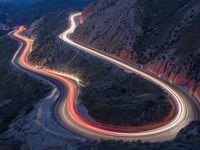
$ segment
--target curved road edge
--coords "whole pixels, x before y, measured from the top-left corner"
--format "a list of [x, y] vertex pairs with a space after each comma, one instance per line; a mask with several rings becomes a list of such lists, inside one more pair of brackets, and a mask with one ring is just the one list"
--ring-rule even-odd
[[[179, 131], [179, 130], [183, 128], [192, 121], [199, 119], [199, 104], [192, 98], [186, 93], [182, 90], [174, 85], [171, 84], [140, 68], [131, 65], [114, 58], [103, 52], [99, 50], [91, 48], [88, 46], [79, 43], [70, 39], [70, 36], [74, 31], [77, 25], [75, 20], [82, 14], [79, 12], [70, 15], [69, 20], [69, 27], [66, 31], [59, 35], [61, 39], [70, 45], [79, 49], [94, 56], [102, 59], [118, 66], [122, 68], [138, 75], [150, 81], [159, 86], [169, 94], [172, 96], [177, 106], [177, 114], [175, 118], [171, 122], [164, 126], [156, 129], [151, 130], [138, 133], [126, 133], [114, 132], [100, 129], [91, 125], [89, 126], [81, 122], [81, 125], [77, 130], [80, 130], [81, 127], [86, 129], [90, 131], [90, 135], [91, 136], [115, 139], [128, 139], [126, 140], [135, 139], [133, 140], [161, 141], [173, 139]], [[69, 108], [68, 112], [63, 113], [65, 114], [69, 114], [74, 120], [78, 121], [78, 116], [74, 112], [70, 112], [72, 109]], [[69, 124], [65, 116], [62, 121]], [[93, 134], [91, 134], [91, 131], [93, 131]]]
[[159, 128], [142, 132], [136, 133], [115, 132], [99, 128], [86, 122], [76, 113], [75, 108], [75, 103], [77, 96], [78, 92], [78, 88], [75, 82], [69, 79], [70, 77], [65, 74], [61, 73], [45, 68], [39, 68], [28, 62], [27, 57], [32, 47], [33, 41], [24, 36], [20, 34], [24, 29], [23, 26], [13, 32], [12, 36], [23, 43], [22, 47], [23, 51], [16, 54], [13, 58], [13, 62], [19, 67], [26, 71], [37, 75], [50, 81], [54, 84], [58, 86], [61, 92], [55, 111], [55, 116], [57, 120], [61, 123], [61, 125], [74, 131], [90, 138], [101, 139], [115, 139], [132, 140], [155, 141], [160, 141], [169, 140], [175, 137], [179, 130], [187, 125], [191, 121], [199, 119], [199, 110], [197, 104], [185, 93], [183, 91], [172, 85], [138, 68], [125, 63], [106, 55], [96, 50], [91, 49], [72, 41], [69, 37], [76, 27], [75, 18], [81, 15], [77, 13], [70, 16], [70, 28], [62, 34], [60, 36], [64, 41], [71, 45], [88, 53], [101, 58], [123, 68], [132, 72], [138, 74], [148, 80], [158, 85], [168, 92], [171, 96], [172, 95], [176, 103], [178, 110], [177, 116], [168, 124]]

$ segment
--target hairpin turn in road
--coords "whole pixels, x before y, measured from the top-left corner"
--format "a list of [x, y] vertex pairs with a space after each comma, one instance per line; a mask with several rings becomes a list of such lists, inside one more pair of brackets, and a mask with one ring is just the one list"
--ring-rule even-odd
[[119, 132], [105, 129], [94, 125], [88, 122], [79, 116], [75, 109], [76, 105], [75, 104], [78, 91], [77, 83], [64, 74], [42, 67], [37, 67], [30, 63], [27, 58], [32, 47], [33, 41], [20, 33], [23, 32], [24, 28], [23, 26], [20, 27], [14, 31], [10, 34], [16, 39], [21, 42], [21, 46], [12, 59], [12, 63], [19, 68], [29, 73], [46, 79], [56, 85], [60, 90], [60, 95], [55, 107], [55, 113], [56, 119], [59, 123], [59, 124], [80, 134], [86, 136], [90, 138], [99, 139], [132, 140], [155, 141], [161, 141], [173, 139], [175, 137], [179, 130], [186, 126], [188, 123], [194, 120], [199, 119], [199, 107], [197, 103], [188, 95], [176, 86], [172, 85], [153, 75], [140, 68], [131, 65], [114, 58], [98, 50], [96, 50], [80, 44], [70, 39], [70, 36], [74, 31], [77, 25], [75, 20], [82, 14], [80, 13], [77, 13], [70, 15], [69, 22], [70, 24], [68, 29], [63, 33], [59, 37], [63, 40], [70, 45], [83, 51], [94, 56], [114, 64], [120, 67], [133, 73], [137, 74], [159, 86], [172, 96], [177, 108], [177, 113], [175, 117], [168, 123], [158, 128], [141, 132], [131, 133], [133, 132]]

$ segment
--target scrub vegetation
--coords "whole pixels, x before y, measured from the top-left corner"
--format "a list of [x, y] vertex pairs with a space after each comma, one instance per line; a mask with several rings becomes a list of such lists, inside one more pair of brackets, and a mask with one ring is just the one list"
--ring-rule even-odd
[[41, 99], [42, 98], [49, 92], [50, 92], [51, 88], [50, 86], [45, 84], [38, 80], [31, 78], [31, 77], [12, 66], [10, 60], [11, 62], [12, 57], [16, 51], [18, 47], [18, 45], [16, 41], [10, 39], [7, 35], [4, 35], [0, 37], [0, 46], [1, 44], [0, 53], [1, 51], [0, 60], [0, 131], [1, 133], [8, 129], [8, 126], [11, 121], [16, 118], [19, 113], [25, 112], [25, 114], [29, 113], [33, 107], [34, 103]]

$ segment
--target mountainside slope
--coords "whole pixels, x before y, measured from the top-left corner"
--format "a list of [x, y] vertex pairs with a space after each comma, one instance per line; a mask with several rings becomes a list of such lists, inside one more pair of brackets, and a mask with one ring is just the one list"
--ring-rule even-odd
[[[34, 49], [29, 58], [31, 62], [42, 66], [46, 66], [66, 72], [66, 73], [76, 75], [80, 78], [84, 85], [80, 90], [80, 97], [79, 95], [81, 105], [80, 108], [82, 111], [82, 107], [86, 107], [90, 116], [91, 116], [96, 120], [100, 122], [106, 122], [110, 124], [123, 125], [135, 125], [156, 122], [162, 122], [165, 117], [168, 119], [169, 112], [172, 107], [166, 98], [168, 98], [167, 94], [151, 83], [137, 76], [126, 73], [117, 67], [106, 62], [84, 53], [77, 49], [69, 46], [58, 38], [58, 35], [64, 31], [65, 29], [68, 16], [66, 15], [67, 11], [62, 11], [58, 13], [50, 14], [39, 21], [36, 26], [34, 24], [30, 29], [31, 35], [33, 35], [35, 40]], [[158, 113], [152, 113], [156, 111]], [[132, 115], [128, 115], [131, 113], [132, 111]]]
[[83, 23], [79, 25], [72, 37], [73, 38], [83, 43], [105, 51], [117, 56], [123, 60], [133, 63], [140, 63], [147, 69], [158, 75], [159, 75], [173, 83], [187, 87], [190, 93], [200, 100], [200, 82], [200, 32], [199, 28], [200, 22], [200, 2], [195, 0], [185, 0], [181, 1], [167, 0], [135, 0], [131, 1], [125, 0], [99, 0], [86, 8], [83, 14], [82, 19]]
[[[142, 120], [146, 122], [161, 118], [167, 113], [170, 107], [168, 102], [165, 97], [158, 98], [165, 93], [156, 86], [136, 76], [128, 74], [114, 66], [110, 64], [88, 55], [62, 42], [58, 39], [58, 35], [65, 30], [69, 11], [61, 10], [50, 14], [46, 13], [37, 21], [31, 25], [28, 35], [32, 35], [35, 39], [33, 50], [29, 59], [34, 63], [67, 72], [79, 77], [82, 81], [84, 85], [81, 91], [80, 96], [78, 101], [82, 100], [89, 111], [90, 115], [100, 117], [108, 121], [112, 119], [119, 121], [117, 117], [124, 120], [126, 119], [125, 123], [130, 123], [129, 115], [134, 113], [138, 119], [136, 123]], [[14, 136], [10, 137], [5, 137], [0, 142], [0, 148], [9, 149], [31, 148], [36, 149], [36, 144], [41, 149], [56, 149], [71, 148], [83, 150], [84, 149], [106, 150], [115, 149], [125, 149], [129, 150], [136, 149], [185, 149], [183, 150], [200, 149], [199, 141], [200, 137], [199, 130], [199, 122], [193, 123], [179, 133], [177, 137], [174, 141], [169, 141], [161, 143], [144, 143], [140, 141], [136, 142], [129, 142], [125, 143], [121, 141], [82, 141], [66, 140], [64, 141], [59, 137], [50, 134], [53, 140], [46, 137], [46, 131], [42, 128], [31, 130], [27, 127], [29, 120], [25, 117], [25, 122], [15, 127], [18, 132], [9, 131]], [[147, 38], [146, 40], [144, 35], [149, 36], [148, 30], [153, 30], [140, 25], [144, 20], [152, 21], [148, 17], [141, 19], [137, 16], [133, 19], [137, 22], [136, 26], [132, 27], [119, 27], [119, 31], [124, 30], [120, 33], [116, 32], [113, 37], [115, 42], [119, 42], [116, 47], [109, 47], [112, 43], [107, 42], [108, 45], [101, 45], [104, 50], [114, 53], [122, 59], [134, 63], [150, 64], [151, 61], [159, 59], [157, 57], [166, 51], [159, 51], [159, 54], [151, 54], [154, 48], [142, 49], [143, 45], [151, 39]], [[123, 15], [124, 10], [127, 14], [130, 9], [134, 8], [133, 13], [144, 14], [144, 9], [146, 10], [146, 14], [150, 15], [151, 9], [146, 9], [147, 3], [151, 4], [155, 2], [158, 6], [154, 4], [152, 10], [157, 12], [160, 5], [160, 2], [163, 2], [163, 8], [168, 3], [177, 2], [177, 4], [181, 2], [187, 3], [188, 1], [178, 1], [171, 0], [167, 1], [161, 0], [140, 1], [108, 0], [101, 0], [93, 5], [89, 5], [83, 13], [85, 22], [78, 28], [74, 37], [83, 41], [82, 37], [78, 37], [78, 29], [82, 33], [81, 26], [89, 27], [89, 25], [85, 25], [90, 15], [94, 15], [93, 21], [96, 15], [99, 16], [99, 11], [96, 10], [96, 5], [101, 5], [102, 10], [106, 9], [108, 4], [111, 6], [118, 2], [117, 7], [113, 6], [115, 9], [108, 11], [107, 15], [114, 13], [114, 10], [123, 7], [118, 15]], [[136, 30], [137, 35], [131, 33], [129, 38], [126, 38], [132, 43], [126, 46], [126, 40], [122, 46], [118, 39], [122, 40], [127, 39], [123, 37], [130, 34], [125, 33], [127, 28], [131, 31]], [[9, 94], [13, 92], [8, 91], [6, 97], [3, 97], [3, 100], [7, 101], [7, 96], [17, 100], [19, 105], [28, 98], [20, 99], [18, 96]], [[26, 84], [22, 84], [21, 88], [16, 89], [20, 91], [15, 93], [21, 97], [27, 93], [23, 86], [29, 85], [27, 87], [33, 89], [26, 80]], [[23, 83], [21, 74], [18, 79], [11, 73], [12, 79], [16, 84], [14, 88]], [[132, 18], [130, 14], [128, 21], [124, 15], [122, 21], [117, 23], [125, 26], [131, 22]], [[42, 94], [46, 88], [31, 80], [31, 84], [35, 85], [40, 88], [39, 90]], [[99, 21], [97, 25], [100, 28], [98, 33], [101, 34], [105, 26]], [[108, 113], [114, 113], [115, 118], [108, 117], [104, 110]], [[28, 89], [34, 94], [30, 99], [38, 99], [33, 90]], [[145, 49], [151, 58], [146, 59], [147, 56], [143, 55]], [[11, 88], [14, 83], [10, 83], [7, 90], [16, 91]], [[6, 108], [4, 103], [3, 109], [5, 114], [9, 115]], [[197, 61], [200, 59], [198, 53], [194, 55]], [[97, 47], [100, 39], [92, 45]], [[152, 13], [151, 17], [156, 18], [157, 14]], [[118, 21], [118, 17], [115, 17], [115, 21], [112, 21], [113, 24]], [[123, 2], [128, 2], [129, 5], [125, 7]], [[5, 54], [9, 51], [5, 45]], [[5, 55], [0, 55], [2, 57], [1, 61], [5, 59]], [[154, 65], [145, 65], [150, 69]], [[171, 12], [171, 5], [166, 8]], [[162, 22], [157, 18], [156, 24]], [[92, 44], [89, 40], [85, 40], [88, 44]], [[6, 89], [3, 83], [1, 89]], [[5, 121], [0, 121], [5, 127]], [[16, 115], [15, 111], [10, 111], [11, 113]], [[125, 110], [130, 114], [123, 114]], [[173, 49], [168, 49], [169, 54]], [[71, 141], [76, 144], [71, 146]], [[0, 69], [0, 72], [4, 73], [3, 69]], [[93, 10], [97, 13], [92, 14]], [[10, 43], [8, 39], [8, 42], [1, 42], [4, 43]], [[153, 44], [155, 39], [151, 40]], [[26, 93], [20, 93], [21, 90]], [[135, 108], [131, 106], [140, 106]], [[162, 15], [163, 13], [161, 10], [159, 10]], [[160, 28], [159, 24], [156, 28]], [[133, 44], [133, 48], [129, 46]], [[28, 101], [28, 105], [32, 104]], [[13, 102], [9, 105], [13, 106]], [[123, 107], [128, 105], [131, 107]], [[9, 142], [9, 138], [13, 139]], [[103, 33], [108, 35], [110, 33]], [[108, 110], [110, 106], [112, 109]], [[90, 32], [96, 32], [88, 30]], [[163, 36], [159, 36], [158, 39]], [[12, 58], [6, 58], [9, 60]], [[32, 110], [28, 109], [28, 112]], [[10, 50], [15, 50], [16, 48]]]

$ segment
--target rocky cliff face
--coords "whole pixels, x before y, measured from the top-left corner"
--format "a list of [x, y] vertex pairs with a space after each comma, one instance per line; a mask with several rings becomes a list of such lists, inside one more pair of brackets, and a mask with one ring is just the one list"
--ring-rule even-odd
[[200, 2], [195, 0], [184, 0], [180, 1], [168, 0], [131, 0], [133, 1], [125, 0], [99, 0], [88, 7], [83, 13], [83, 22], [76, 30], [72, 38], [99, 49], [111, 53], [126, 61], [133, 63], [140, 63], [147, 69], [152, 72], [175, 84], [187, 87], [190, 94], [200, 100], [200, 68], [200, 31], [199, 27], [200, 23]]

